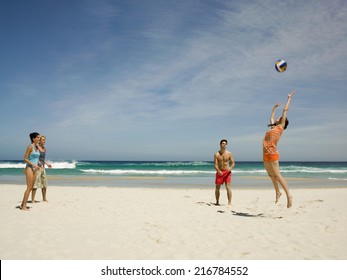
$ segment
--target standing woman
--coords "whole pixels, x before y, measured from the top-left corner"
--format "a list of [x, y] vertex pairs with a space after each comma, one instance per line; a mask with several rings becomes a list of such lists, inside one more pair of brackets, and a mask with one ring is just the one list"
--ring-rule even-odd
[[32, 144], [28, 146], [24, 156], [24, 162], [26, 162], [25, 174], [26, 174], [27, 189], [24, 193], [24, 195], [22, 203], [20, 207], [21, 210], [29, 210], [27, 207], [27, 201], [34, 184], [36, 177], [36, 173], [40, 168], [38, 165], [39, 156], [40, 156], [38, 147], [37, 147], [40, 140], [40, 136], [38, 132], [34, 132], [29, 135], [31, 140]]
[[42, 189], [42, 193], [43, 201], [47, 202], [47, 200], [46, 193], [48, 184], [46, 176], [45, 167], [46, 164], [49, 168], [52, 168], [52, 165], [45, 160], [46, 152], [45, 144], [46, 142], [46, 137], [42, 135], [41, 135], [38, 148], [40, 154], [39, 158], [39, 162], [40, 170], [38, 170], [35, 182], [32, 191], [32, 202], [35, 202], [35, 196], [37, 188], [41, 188]]
[[275, 120], [275, 114], [277, 109], [282, 103], [277, 103], [273, 108], [271, 116], [269, 125], [271, 128], [267, 131], [263, 141], [263, 160], [265, 168], [272, 182], [275, 189], [276, 195], [276, 199], [275, 203], [277, 203], [279, 199], [282, 194], [279, 188], [279, 183], [287, 195], [287, 208], [290, 208], [292, 205], [292, 196], [289, 190], [286, 182], [280, 173], [279, 162], [280, 155], [277, 149], [277, 144], [283, 132], [288, 126], [289, 122], [286, 116], [288, 111], [292, 96], [294, 95], [296, 91], [292, 91], [292, 92], [288, 94], [288, 98], [281, 117]]

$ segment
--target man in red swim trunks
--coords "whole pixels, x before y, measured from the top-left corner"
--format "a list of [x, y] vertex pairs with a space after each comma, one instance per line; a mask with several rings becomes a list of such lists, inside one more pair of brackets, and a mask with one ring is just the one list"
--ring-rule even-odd
[[228, 206], [231, 206], [232, 195], [231, 186], [231, 176], [232, 176], [231, 172], [235, 164], [232, 153], [226, 150], [226, 148], [228, 141], [223, 138], [220, 142], [220, 150], [214, 154], [214, 166], [216, 170], [216, 177], [215, 182], [216, 186], [215, 193], [216, 201], [216, 205], [219, 205], [220, 189], [221, 185], [225, 184], [226, 186], [228, 202]]

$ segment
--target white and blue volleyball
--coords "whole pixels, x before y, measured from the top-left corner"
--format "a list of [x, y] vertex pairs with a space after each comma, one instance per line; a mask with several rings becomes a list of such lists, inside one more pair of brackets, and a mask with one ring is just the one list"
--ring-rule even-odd
[[284, 72], [286, 70], [287, 66], [287, 62], [285, 60], [281, 59], [280, 59], [276, 61], [275, 65], [275, 69], [279, 72]]

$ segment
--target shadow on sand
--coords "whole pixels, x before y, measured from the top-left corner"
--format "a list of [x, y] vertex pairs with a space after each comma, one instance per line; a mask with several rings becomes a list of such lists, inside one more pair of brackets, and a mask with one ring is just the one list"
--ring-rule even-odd
[[282, 216], [274, 217], [267, 215], [266, 215], [262, 213], [257, 214], [253, 214], [242, 212], [238, 212], [231, 210], [233, 211], [231, 211], [233, 215], [238, 216], [245, 217], [258, 218], [256, 217], [267, 218], [280, 219], [284, 218]]

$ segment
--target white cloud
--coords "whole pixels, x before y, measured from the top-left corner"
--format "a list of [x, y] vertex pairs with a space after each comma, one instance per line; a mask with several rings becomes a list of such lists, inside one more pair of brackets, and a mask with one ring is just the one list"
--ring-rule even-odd
[[[19, 95], [31, 93], [18, 103], [23, 108], [34, 98], [40, 100], [40, 109], [46, 117], [39, 121], [42, 130], [48, 131], [58, 138], [67, 133], [72, 140], [81, 144], [69, 151], [83, 158], [83, 151], [95, 143], [95, 138], [86, 136], [92, 132], [99, 135], [93, 156], [98, 159], [106, 156], [104, 150], [112, 150], [112, 156], [122, 153], [128, 145], [134, 147], [134, 153], [145, 158], [152, 153], [154, 157], [197, 156], [197, 149], [191, 149], [190, 155], [186, 145], [199, 141], [199, 150], [211, 150], [223, 135], [233, 139], [241, 158], [259, 160], [258, 151], [272, 106], [278, 101], [285, 102], [287, 93], [294, 88], [298, 90], [289, 113], [292, 126], [286, 138], [290, 143], [285, 151], [294, 154], [304, 131], [309, 131], [306, 142], [316, 143], [311, 148], [321, 149], [322, 145], [316, 142], [316, 138], [332, 133], [329, 118], [333, 120], [337, 127], [342, 126], [346, 116], [344, 108], [347, 102], [345, 91], [346, 86], [347, 6], [344, 1], [290, 1], [282, 2], [265, 0], [263, 1], [175, 1], [146, 1], [137, 6], [127, 2], [93, 1], [78, 15], [84, 20], [89, 19], [91, 24], [77, 28], [81, 34], [68, 33], [71, 39], [66, 49], [51, 49], [51, 68], [45, 73], [26, 73], [11, 90]], [[288, 60], [288, 70], [280, 75], [274, 69], [274, 61], [280, 57]], [[344, 133], [340, 133], [332, 142], [342, 148]], [[129, 139], [135, 139], [141, 133], [141, 143]], [[21, 118], [26, 124], [25, 113], [20, 113]], [[10, 87], [6, 81], [0, 87]], [[316, 156], [312, 152], [307, 157]]]

